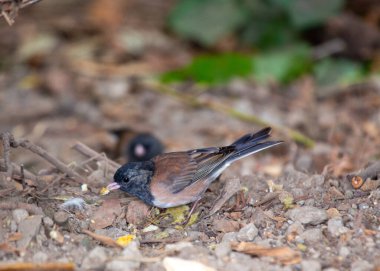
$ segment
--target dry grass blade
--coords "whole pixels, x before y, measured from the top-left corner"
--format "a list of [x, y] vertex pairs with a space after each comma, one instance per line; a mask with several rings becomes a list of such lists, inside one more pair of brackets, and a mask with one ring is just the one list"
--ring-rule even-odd
[[273, 257], [277, 261], [281, 263], [286, 265], [299, 263], [301, 260], [301, 255], [299, 252], [292, 249], [288, 247], [279, 247], [269, 248], [254, 244], [255, 243], [243, 242], [232, 242], [231, 246], [233, 250], [254, 256], [265, 257]]

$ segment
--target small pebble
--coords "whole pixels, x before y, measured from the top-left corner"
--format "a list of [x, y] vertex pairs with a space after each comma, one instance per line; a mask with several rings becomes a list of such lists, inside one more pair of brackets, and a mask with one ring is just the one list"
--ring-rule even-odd
[[363, 203], [365, 202], [359, 204], [359, 209], [362, 210], [368, 209], [369, 207], [368, 203]]
[[222, 237], [222, 241], [220, 242], [230, 242], [237, 241], [237, 233], [235, 232], [229, 232], [223, 235], [225, 236]]
[[374, 267], [373, 264], [371, 264], [368, 262], [364, 260], [356, 260], [356, 261], [352, 263], [351, 267], [351, 271], [372, 271]]
[[69, 214], [67, 212], [63, 211], [56, 211], [58, 212], [54, 213], [54, 220], [57, 224], [62, 226], [63, 225], [67, 222], [69, 218]]
[[314, 243], [320, 242], [323, 238], [323, 235], [321, 229], [317, 228], [312, 228], [314, 229], [309, 229], [303, 232], [300, 236], [305, 242]]
[[330, 218], [339, 217], [340, 215], [339, 211], [335, 208], [330, 208], [325, 212], [327, 212], [328, 218]]
[[302, 224], [307, 224], [316, 225], [320, 224], [326, 220], [328, 219], [327, 213], [325, 210], [310, 206], [302, 206], [304, 207], [299, 207], [289, 210], [285, 215], [294, 221], [298, 221]]
[[328, 230], [330, 234], [337, 237], [344, 233], [348, 232], [348, 228], [344, 227], [342, 220], [340, 217], [336, 217], [336, 218], [329, 219], [327, 224], [328, 226]]
[[52, 219], [50, 217], [46, 216], [44, 217], [43, 218], [43, 223], [45, 226], [51, 228], [49, 227], [53, 227], [54, 223]]
[[254, 239], [258, 234], [258, 230], [256, 227], [253, 223], [250, 223], [240, 229], [237, 235], [238, 242], [239, 241], [253, 241]]
[[91, 250], [83, 260], [81, 267], [83, 269], [93, 269], [100, 268], [104, 265], [106, 260], [107, 260], [107, 253], [106, 248], [100, 246], [96, 246], [95, 248]]
[[353, 198], [354, 194], [355, 193], [351, 190], [346, 190], [345, 192], [345, 196], [348, 200], [349, 199]]
[[29, 213], [24, 209], [16, 209], [12, 211], [12, 216], [16, 223], [18, 224], [29, 216]]
[[45, 253], [41, 251], [39, 251], [34, 254], [32, 260], [33, 258], [33, 262], [39, 263], [46, 262], [48, 259], [48, 255]]
[[301, 263], [302, 270], [313, 271], [320, 271], [322, 267], [321, 268], [321, 264], [318, 261], [314, 260], [303, 260]]
[[218, 244], [217, 244], [215, 248], [215, 255], [219, 258], [223, 258], [227, 256], [228, 256], [231, 251], [231, 247], [230, 242], [222, 242]]
[[350, 252], [350, 249], [348, 247], [344, 246], [342, 246], [339, 250], [339, 256], [343, 258], [347, 258], [345, 257], [349, 256]]

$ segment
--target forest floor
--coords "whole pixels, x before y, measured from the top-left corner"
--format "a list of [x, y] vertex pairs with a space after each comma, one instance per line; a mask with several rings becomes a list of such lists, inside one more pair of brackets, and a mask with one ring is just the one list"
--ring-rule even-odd
[[[75, 35], [86, 35], [92, 28], [72, 19], [76, 16], [54, 18], [54, 31], [38, 29], [38, 19], [32, 25], [27, 16], [18, 18], [19, 24], [12, 28], [1, 28], [1, 55], [9, 55], [11, 65], [0, 74], [0, 131], [9, 133], [2, 133], [2, 150], [0, 180], [0, 270], [60, 270], [237, 270], [380, 270], [380, 166], [377, 160], [380, 155], [380, 87], [374, 83], [336, 91], [320, 97], [320, 90], [311, 77], [301, 78], [287, 87], [258, 85], [247, 79], [238, 79], [219, 87], [201, 87], [189, 83], [171, 87], [178, 92], [174, 95], [149, 76], [174, 67], [188, 60], [191, 53], [176, 40], [153, 30], [123, 29], [123, 35], [131, 37], [130, 44], [140, 44], [136, 51], [126, 53], [112, 43], [104, 44], [108, 33], [101, 33], [95, 38], [75, 39]], [[166, 152], [227, 145], [243, 134], [262, 129], [252, 115], [273, 126], [272, 139], [285, 140], [284, 144], [234, 163], [210, 187], [188, 225], [179, 225], [186, 217], [188, 206], [165, 210], [150, 207], [120, 191], [101, 196], [101, 190], [111, 181], [116, 168], [126, 162], [125, 150], [129, 140], [138, 133], [150, 132], [162, 141]], [[312, 148], [296, 142], [289, 129], [300, 131], [313, 140]], [[251, 118], [232, 113], [232, 108]], [[75, 33], [68, 30], [74, 25], [78, 26]], [[122, 55], [124, 63], [115, 63]], [[106, 50], [105, 46], [116, 46]]]

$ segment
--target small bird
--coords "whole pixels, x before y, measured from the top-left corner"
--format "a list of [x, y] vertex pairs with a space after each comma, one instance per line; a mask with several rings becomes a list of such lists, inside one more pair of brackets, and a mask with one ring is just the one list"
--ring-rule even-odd
[[153, 135], [149, 133], [140, 133], [130, 140], [129, 144], [128, 144], [126, 153], [127, 153], [129, 163], [130, 162], [139, 162], [148, 160], [162, 153], [164, 149], [163, 143]]
[[114, 176], [114, 182], [106, 186], [109, 191], [119, 189], [137, 197], [148, 205], [164, 208], [168, 208], [195, 202], [190, 212], [190, 214], [211, 183], [232, 163], [247, 156], [282, 143], [284, 141], [263, 141], [270, 136], [271, 128], [267, 127], [255, 133], [247, 134], [243, 136], [228, 146], [204, 148], [179, 152], [174, 152], [161, 154], [147, 161], [137, 162], [130, 162], [124, 165], [117, 170]]

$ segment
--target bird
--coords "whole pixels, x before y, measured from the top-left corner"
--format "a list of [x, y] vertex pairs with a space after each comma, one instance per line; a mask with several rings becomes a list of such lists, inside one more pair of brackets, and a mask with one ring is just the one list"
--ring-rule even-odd
[[270, 135], [272, 129], [269, 126], [255, 133], [249, 133], [244, 135], [228, 146], [203, 148], [184, 151], [164, 153], [156, 156], [150, 160], [137, 162], [130, 162], [125, 164], [118, 169], [114, 175], [114, 181], [107, 186], [108, 191], [119, 189], [138, 198], [150, 206], [155, 206], [161, 208], [168, 208], [193, 203], [190, 213], [192, 212], [212, 182], [217, 179], [226, 168], [232, 163], [247, 156], [283, 143], [283, 141], [265, 141]]
[[160, 140], [152, 134], [148, 133], [138, 133], [135, 137], [131, 139], [126, 149], [126, 152], [129, 162], [139, 162], [149, 160], [154, 157], [160, 154], [164, 151], [164, 147]]

